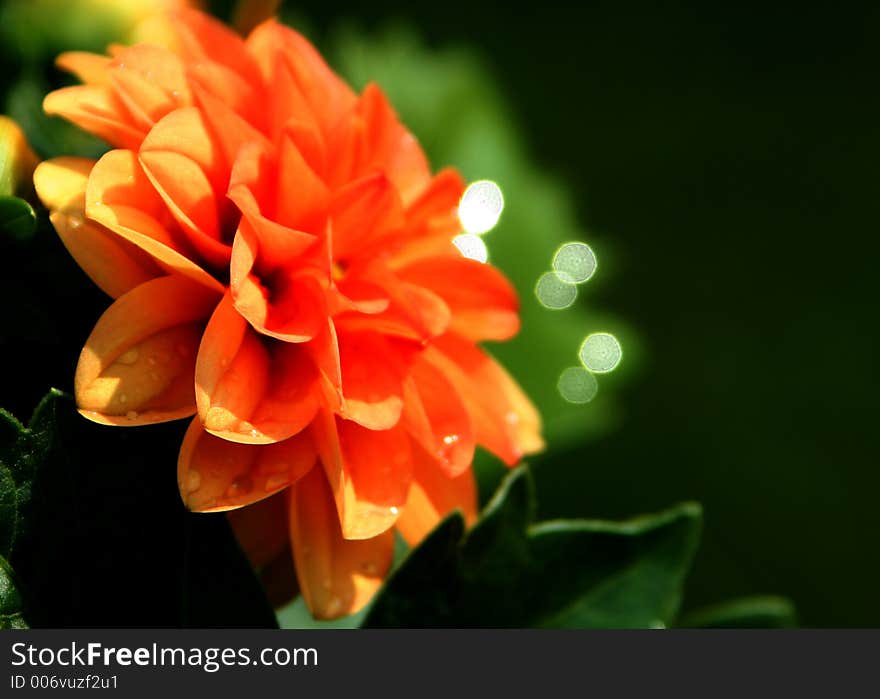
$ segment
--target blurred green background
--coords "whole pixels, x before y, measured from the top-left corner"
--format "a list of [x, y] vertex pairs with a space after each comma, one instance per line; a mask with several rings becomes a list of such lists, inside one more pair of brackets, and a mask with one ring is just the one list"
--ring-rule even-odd
[[[777, 593], [792, 597], [806, 626], [878, 626], [880, 577], [877, 506], [880, 456], [873, 428], [877, 382], [876, 233], [880, 108], [875, 80], [880, 63], [880, 10], [867, 3], [812, 7], [800, 4], [593, 2], [576, 7], [543, 2], [529, 10], [454, 0], [433, 4], [304, 0], [284, 6], [285, 17], [317, 42], [333, 65], [358, 85], [377, 79], [427, 149], [434, 165], [456, 164], [468, 178], [497, 180], [507, 199], [500, 225], [485, 237], [491, 259], [513, 278], [522, 294], [524, 329], [517, 341], [494, 349], [539, 403], [547, 422], [549, 450], [534, 461], [541, 517], [623, 517], [693, 498], [705, 506], [705, 534], [685, 596], [685, 610], [747, 593]], [[84, 290], [81, 319], [41, 318], [10, 310], [12, 333], [4, 351], [32, 336], [47, 385], [29, 377], [0, 401], [26, 416], [49, 384], [68, 390], [76, 354], [104, 300]], [[69, 134], [38, 115], [39, 95], [60, 77], [46, 66], [46, 56], [72, 38], [42, 35], [42, 48], [25, 54], [8, 38], [2, 45], [4, 111], [22, 120], [36, 149], [45, 157], [64, 148]], [[557, 394], [556, 377], [576, 363], [579, 342], [596, 330], [613, 332], [623, 345], [624, 359], [617, 371], [599, 377], [599, 396], [585, 407], [568, 404]], [[532, 292], [560, 243], [584, 240], [597, 252], [599, 269], [567, 310], [544, 310]], [[26, 5], [14, 0], [2, 7], [2, 33], [21, 32], [9, 15]], [[487, 461], [481, 465], [482, 486], [488, 492], [502, 471]], [[45, 345], [39, 323], [66, 335]], [[229, 14], [232, 3], [212, 3], [218, 14]], [[81, 153], [95, 146], [79, 140]]]

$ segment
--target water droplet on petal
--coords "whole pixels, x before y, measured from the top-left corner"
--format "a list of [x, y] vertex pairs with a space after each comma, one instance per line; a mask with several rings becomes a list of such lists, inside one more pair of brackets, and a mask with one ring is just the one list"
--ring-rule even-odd
[[326, 615], [331, 618], [338, 616], [342, 609], [342, 601], [337, 597], [335, 596], [330, 598], [327, 602], [325, 609]]
[[132, 410], [126, 413], [126, 417], [130, 420], [136, 420], [139, 416], [137, 411]]
[[393, 515], [395, 516], [399, 514], [399, 508], [395, 506], [393, 506], [389, 508], [389, 512]]
[[83, 217], [77, 214], [72, 214], [68, 216], [68, 224], [71, 229], [75, 230], [80, 228], [84, 223]]
[[133, 365], [137, 361], [139, 356], [139, 352], [137, 348], [132, 348], [121, 355], [117, 360], [120, 363], [126, 365]]
[[124, 404], [127, 402], [128, 398], [126, 394], [123, 393], [119, 395], [119, 400], [120, 404]]
[[227, 490], [226, 493], [228, 497], [235, 497], [245, 495], [249, 493], [253, 490], [253, 482], [248, 474], [241, 474], [233, 481]]
[[154, 366], [157, 364], [157, 360], [155, 356], [150, 356], [147, 361], [150, 366]]
[[201, 484], [201, 476], [199, 472], [193, 469], [189, 471], [187, 475], [186, 484], [187, 492], [191, 494], [198, 490]]

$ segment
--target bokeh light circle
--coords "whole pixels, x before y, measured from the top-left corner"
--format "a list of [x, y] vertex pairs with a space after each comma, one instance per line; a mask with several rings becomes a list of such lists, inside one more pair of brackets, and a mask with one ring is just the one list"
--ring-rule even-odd
[[564, 281], [554, 272], [545, 272], [538, 280], [535, 287], [535, 294], [541, 304], [546, 308], [556, 310], [567, 308], [572, 305], [577, 297], [577, 287]]
[[557, 384], [557, 388], [562, 398], [571, 403], [582, 404], [590, 402], [596, 395], [598, 391], [598, 383], [594, 375], [585, 368], [578, 366], [567, 368], [561, 373]]
[[488, 250], [486, 245], [482, 238], [475, 234], [466, 233], [456, 236], [452, 242], [457, 247], [464, 257], [484, 263], [488, 261]]
[[458, 215], [464, 231], [471, 234], [482, 234], [488, 232], [497, 224], [504, 206], [503, 194], [497, 184], [489, 180], [480, 180], [470, 184], [463, 194], [459, 204]]
[[579, 353], [580, 360], [586, 368], [595, 373], [606, 373], [614, 370], [620, 362], [622, 357], [622, 348], [616, 337], [609, 333], [593, 333], [586, 338], [582, 344]]
[[591, 278], [597, 269], [597, 259], [589, 245], [581, 242], [571, 242], [563, 245], [556, 251], [552, 263], [553, 269], [561, 279], [570, 283], [579, 284], [585, 282]]

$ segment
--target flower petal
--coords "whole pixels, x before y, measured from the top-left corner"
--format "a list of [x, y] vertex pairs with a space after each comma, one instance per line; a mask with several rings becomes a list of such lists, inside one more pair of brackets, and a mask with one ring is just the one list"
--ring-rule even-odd
[[398, 423], [403, 409], [403, 381], [411, 362], [414, 349], [388, 340], [377, 332], [343, 333], [339, 338], [339, 346], [344, 403], [342, 408], [344, 417], [372, 430], [387, 430]]
[[496, 267], [462, 257], [444, 257], [427, 258], [414, 262], [397, 271], [397, 275], [403, 280], [432, 291], [445, 301], [452, 312], [449, 329], [466, 338], [474, 341], [493, 340], [507, 340], [517, 333], [520, 327], [518, 311], [519, 305], [516, 293], [512, 285]]
[[367, 604], [380, 586], [393, 560], [394, 538], [393, 529], [364, 540], [353, 541], [343, 536], [333, 501], [333, 497], [322, 469], [313, 469], [295, 484], [290, 490], [290, 534], [299, 583], [307, 605], [317, 619], [333, 619], [357, 612]]
[[192, 260], [190, 249], [187, 243], [174, 234], [173, 220], [145, 174], [132, 151], [116, 150], [107, 153], [96, 163], [90, 174], [86, 191], [86, 216], [106, 227], [144, 251], [164, 269], [190, 278], [213, 290], [221, 292], [223, 287], [209, 274]]
[[211, 135], [199, 109], [192, 107], [171, 112], [155, 125], [142, 144], [138, 156], [143, 169], [193, 246], [210, 265], [221, 267], [228, 265], [232, 248], [222, 239], [233, 234], [237, 219], [231, 220], [223, 214], [228, 213], [222, 206], [228, 184], [228, 170], [225, 166], [223, 156]]
[[235, 509], [263, 500], [296, 482], [313, 467], [316, 461], [316, 452], [307, 433], [270, 445], [237, 444], [212, 435], [203, 428], [199, 419], [195, 418], [190, 425], [181, 447], [178, 463], [178, 483], [181, 496], [187, 508], [197, 512], [215, 512]]
[[[292, 559], [289, 543], [289, 536], [287, 494], [280, 491], [247, 506], [227, 511], [227, 516], [240, 547], [246, 555], [253, 568], [258, 571], [272, 563], [282, 555]], [[189, 476], [185, 475], [180, 480], [185, 486]]]
[[76, 76], [81, 82], [96, 85], [108, 85], [110, 81], [107, 69], [112, 59], [106, 56], [87, 52], [73, 51], [60, 54], [55, 61], [57, 67]]
[[403, 208], [396, 190], [390, 180], [383, 173], [376, 173], [355, 181], [336, 191], [330, 209], [333, 231], [333, 256], [335, 260], [345, 260], [364, 253], [367, 247], [402, 227], [404, 223]]
[[195, 359], [203, 325], [218, 300], [216, 293], [183, 277], [165, 276], [146, 282], [118, 298], [99, 320], [83, 348], [75, 374], [75, 393], [80, 412], [89, 419], [105, 424], [123, 425], [146, 424], [176, 419], [195, 413], [195, 399], [192, 388]]
[[199, 352], [195, 375], [196, 397], [199, 413], [207, 430], [223, 439], [250, 444], [264, 444], [281, 441], [299, 432], [309, 424], [318, 409], [318, 374], [306, 350], [298, 345], [279, 342], [259, 336], [235, 308], [228, 293], [217, 307], [206, 328]]
[[85, 85], [62, 88], [49, 93], [43, 101], [43, 108], [46, 114], [60, 116], [72, 122], [81, 128], [106, 141], [112, 146], [118, 148], [137, 148], [146, 134], [146, 129], [135, 126], [129, 112], [111, 87], [99, 85]]
[[422, 448], [435, 459], [448, 476], [453, 477], [468, 469], [472, 465], [475, 449], [475, 440], [469, 414], [454, 386], [429, 362], [417, 359], [404, 386], [404, 421], [409, 432]]
[[33, 175], [35, 189], [38, 196], [46, 208], [51, 211], [66, 209], [83, 210], [85, 205], [85, 193], [89, 174], [97, 161], [91, 159], [71, 157], [60, 157], [41, 162], [36, 168]]
[[413, 445], [413, 454], [414, 472], [407, 502], [397, 522], [397, 528], [405, 540], [412, 546], [417, 545], [435, 528], [440, 521], [454, 510], [459, 509], [463, 515], [468, 526], [475, 522], [478, 514], [477, 489], [473, 470], [469, 468], [463, 471], [455, 477], [451, 477], [440, 468], [431, 456], [417, 445]]
[[378, 535], [392, 527], [406, 499], [411, 478], [409, 437], [400, 425], [384, 431], [371, 431], [353, 422], [338, 419], [326, 411], [320, 411], [312, 426], [315, 443], [334, 496], [343, 537], [347, 539], [368, 539]]
[[517, 463], [524, 455], [540, 451], [545, 446], [541, 434], [541, 419], [536, 409], [505, 369], [487, 354], [468, 341], [447, 334], [425, 350], [423, 356], [449, 379], [462, 399], [469, 412], [477, 441], [509, 465]]

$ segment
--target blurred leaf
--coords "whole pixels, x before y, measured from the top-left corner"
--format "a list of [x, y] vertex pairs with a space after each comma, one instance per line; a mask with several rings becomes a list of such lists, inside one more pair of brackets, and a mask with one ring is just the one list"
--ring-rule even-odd
[[22, 613], [22, 605], [21, 598], [16, 587], [13, 573], [4, 557], [0, 556], [0, 629], [19, 629], [28, 628]]
[[775, 596], [755, 596], [733, 600], [697, 610], [685, 615], [677, 625], [688, 628], [791, 628], [797, 626], [797, 615], [794, 606], [790, 600]]
[[36, 215], [30, 204], [24, 200], [14, 196], [0, 196], [0, 236], [7, 237], [20, 241], [28, 239], [34, 232], [36, 221]]
[[[71, 398], [54, 389], [41, 401], [27, 428], [5, 411], [0, 411], [0, 551], [15, 571], [25, 619], [33, 626], [276, 626], [275, 617], [250, 566], [237, 545], [225, 517], [186, 513], [177, 495], [173, 469], [156, 469], [156, 463], [173, 464], [181, 434], [176, 426], [117, 431], [88, 422], [77, 414]], [[21, 608], [8, 592], [8, 609]]]
[[509, 475], [485, 510], [478, 524], [466, 534], [461, 516], [456, 513], [444, 520], [389, 578], [366, 617], [365, 627], [517, 627], [636, 628], [666, 626], [673, 620], [680, 602], [681, 588], [699, 538], [701, 515], [699, 505], [686, 503], [659, 514], [621, 522], [574, 520], [530, 524], [534, 510], [533, 488], [527, 467], [521, 467]]

